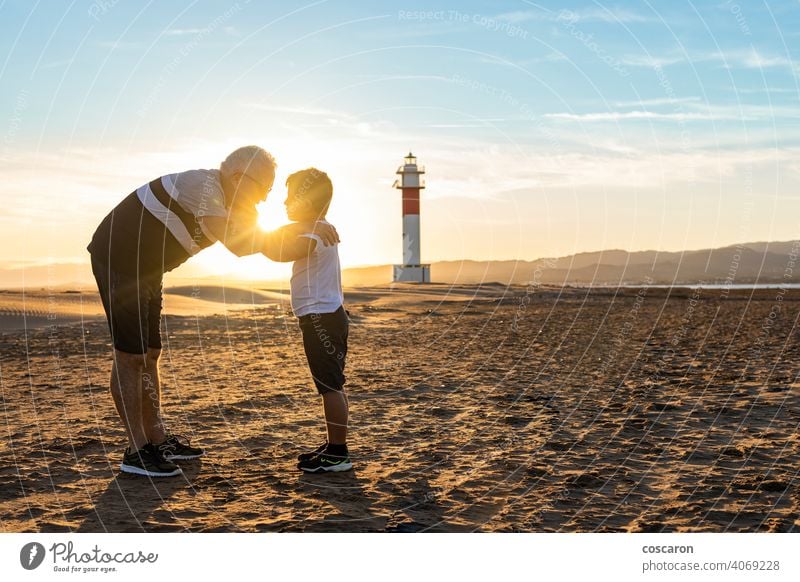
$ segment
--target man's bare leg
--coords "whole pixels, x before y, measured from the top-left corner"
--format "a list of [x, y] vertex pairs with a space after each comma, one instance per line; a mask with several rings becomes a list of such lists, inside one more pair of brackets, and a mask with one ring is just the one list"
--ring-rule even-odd
[[110, 389], [117, 411], [122, 421], [126, 431], [131, 452], [136, 451], [143, 447], [149, 442], [144, 430], [142, 420], [142, 391], [141, 387], [142, 375], [145, 365], [145, 354], [132, 354], [115, 350], [111, 376]]
[[142, 419], [144, 431], [148, 441], [156, 445], [164, 442], [166, 438], [166, 432], [161, 415], [161, 403], [160, 380], [158, 366], [161, 349], [148, 348], [147, 357], [142, 375]]
[[328, 443], [339, 445], [346, 444], [349, 412], [349, 405], [345, 391], [331, 391], [323, 394], [323, 405], [326, 422]]

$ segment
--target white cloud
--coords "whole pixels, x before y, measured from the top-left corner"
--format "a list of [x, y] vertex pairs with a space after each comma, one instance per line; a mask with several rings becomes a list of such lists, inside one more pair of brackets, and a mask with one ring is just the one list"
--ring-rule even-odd
[[733, 69], [737, 68], [752, 69], [775, 68], [788, 68], [793, 71], [798, 70], [797, 63], [783, 55], [766, 54], [753, 47], [745, 49], [735, 49], [722, 51], [699, 53], [661, 55], [657, 56], [649, 55], [627, 55], [620, 60], [624, 65], [649, 68], [664, 67], [680, 63], [687, 64], [710, 62], [719, 64], [726, 68]]
[[699, 120], [706, 121], [726, 119], [741, 119], [741, 116], [710, 114], [706, 114], [697, 112], [675, 113], [664, 113], [648, 111], [629, 111], [621, 112], [611, 111], [613, 112], [589, 113], [578, 114], [568, 113], [554, 113], [546, 114], [542, 117], [553, 119], [587, 122], [596, 122], [632, 120], [654, 120], [677, 121], [694, 121]]
[[473, 118], [469, 122], [457, 123], [446, 123], [426, 124], [422, 127], [445, 128], [480, 128], [494, 125], [494, 124], [507, 122], [511, 120], [504, 118]]
[[796, 88], [774, 87], [768, 87], [750, 88], [737, 88], [737, 92], [743, 94], [792, 94], [796, 95], [800, 94], [800, 89]]
[[[760, 120], [773, 121], [779, 119], [800, 119], [800, 110], [790, 106], [772, 106], [745, 104], [711, 104], [703, 102], [695, 97], [673, 99], [654, 99], [640, 103], [649, 107], [672, 106], [669, 111], [663, 112], [646, 109], [621, 111], [587, 112], [582, 113], [562, 112], [543, 114], [544, 118], [559, 120], [586, 122], [615, 122], [648, 120], [649, 121], [685, 122], [698, 121], [753, 121]], [[636, 106], [637, 102], [620, 102], [617, 106]]]
[[649, 68], [664, 67], [683, 62], [687, 62], [687, 58], [684, 56], [664, 56], [642, 55], [628, 55], [621, 58], [620, 60], [623, 64], [628, 66]]
[[[193, 36], [200, 35], [206, 35], [214, 31], [214, 27], [211, 26], [203, 28], [178, 28], [166, 29], [163, 33], [164, 36], [185, 36], [189, 35]], [[226, 34], [232, 36], [238, 36], [239, 34], [238, 30], [232, 26], [226, 26], [221, 29]]]
[[572, 10], [562, 11], [562, 20], [564, 17], [563, 12], [568, 12], [574, 15], [580, 21], [596, 21], [610, 23], [625, 22], [623, 23], [638, 22], [649, 22], [651, 18], [636, 12], [616, 7], [605, 7], [601, 8], [590, 8], [573, 11]]
[[540, 11], [527, 10], [519, 11], [513, 11], [499, 14], [494, 17], [497, 20], [506, 21], [512, 23], [516, 23], [534, 20], [550, 20], [554, 18], [549, 14], [551, 11], [547, 9], [543, 9]]
[[169, 29], [165, 30], [163, 34], [166, 36], [173, 36], [194, 35], [202, 33], [206, 33], [211, 29], [207, 28], [185, 28], [183, 29], [177, 28], [173, 29]]
[[696, 96], [689, 96], [685, 97], [668, 97], [645, 99], [634, 101], [619, 101], [614, 104], [617, 106], [623, 107], [638, 106], [647, 106], [674, 105], [680, 103], [688, 103], [699, 102], [700, 98]]
[[60, 68], [71, 64], [75, 59], [72, 58], [68, 59], [58, 60], [46, 63], [40, 66], [40, 69], [44, 70], [47, 69]]
[[150, 44], [150, 42], [140, 41], [131, 41], [111, 40], [109, 41], [99, 41], [96, 43], [98, 47], [113, 50], [141, 50], [147, 48]]
[[563, 53], [553, 51], [541, 56], [522, 59], [514, 58], [508, 58], [497, 56], [481, 56], [477, 58], [478, 62], [494, 65], [500, 65], [514, 68], [519, 67], [523, 68], [532, 65], [550, 62], [559, 62], [569, 60]]
[[301, 106], [286, 106], [273, 104], [252, 102], [243, 102], [240, 106], [251, 109], [279, 113], [292, 114], [308, 116], [319, 116], [335, 118], [344, 117], [350, 118], [351, 117], [340, 112], [327, 109]]
[[[761, 54], [754, 48], [749, 51], [743, 53], [730, 55], [737, 58], [742, 65], [748, 68], [756, 68], [787, 67], [794, 68], [794, 63], [785, 57], [781, 56], [770, 56]], [[726, 58], [725, 53], [720, 53], [721, 58]]]
[[588, 8], [573, 10], [563, 10], [555, 11], [542, 7], [538, 10], [529, 10], [513, 11], [500, 14], [494, 17], [495, 19], [515, 23], [534, 20], [559, 21], [570, 20], [575, 22], [580, 21], [588, 22], [590, 21], [612, 23], [647, 22], [653, 19], [640, 13], [617, 7]]

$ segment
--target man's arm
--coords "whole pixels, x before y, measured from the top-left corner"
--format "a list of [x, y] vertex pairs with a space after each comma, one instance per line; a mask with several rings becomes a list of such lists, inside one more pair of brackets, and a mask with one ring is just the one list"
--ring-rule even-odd
[[266, 235], [264, 238], [265, 243], [262, 249], [262, 253], [270, 259], [279, 262], [292, 262], [303, 258], [307, 258], [315, 249], [317, 244], [316, 240], [307, 236], [298, 235], [292, 231], [295, 229], [288, 229], [283, 227]]
[[214, 216], [204, 216], [203, 225], [214, 237], [225, 245], [231, 252], [240, 257], [260, 252], [263, 244], [265, 233], [259, 229], [254, 220], [247, 221], [230, 219], [226, 217]]
[[339, 242], [338, 234], [333, 226], [327, 223], [313, 222], [299, 222], [288, 224], [264, 235], [263, 240], [262, 253], [273, 261], [284, 262], [289, 262], [308, 257], [315, 249], [318, 242], [322, 242], [326, 247]]
[[205, 228], [227, 247], [231, 252], [241, 257], [261, 252], [274, 261], [292, 261], [298, 258], [281, 258], [290, 256], [299, 257], [306, 256], [316, 247], [304, 241], [312, 241], [315, 245], [316, 241], [303, 237], [299, 242], [295, 240], [302, 234], [312, 232], [319, 236], [325, 246], [330, 246], [339, 242], [338, 234], [332, 225], [320, 223], [292, 223], [268, 233], [261, 230], [254, 220], [235, 220], [224, 217], [208, 216], [203, 218]]

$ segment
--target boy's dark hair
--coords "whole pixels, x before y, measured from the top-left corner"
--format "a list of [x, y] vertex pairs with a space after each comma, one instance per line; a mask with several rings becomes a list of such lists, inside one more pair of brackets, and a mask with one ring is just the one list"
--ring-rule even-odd
[[310, 168], [293, 173], [287, 178], [286, 183], [289, 194], [298, 198], [310, 201], [315, 212], [321, 215], [326, 213], [330, 204], [332, 197], [333, 189], [331, 181], [327, 174], [315, 168]]

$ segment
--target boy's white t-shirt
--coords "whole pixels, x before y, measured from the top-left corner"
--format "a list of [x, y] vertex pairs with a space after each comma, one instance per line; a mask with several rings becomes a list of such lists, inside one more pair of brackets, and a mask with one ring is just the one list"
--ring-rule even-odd
[[337, 244], [325, 246], [318, 234], [306, 233], [300, 236], [311, 238], [317, 242], [315, 249], [308, 257], [294, 261], [290, 285], [291, 289], [291, 303], [294, 314], [298, 317], [312, 313], [334, 313], [343, 303], [343, 295], [341, 281], [341, 270]]

